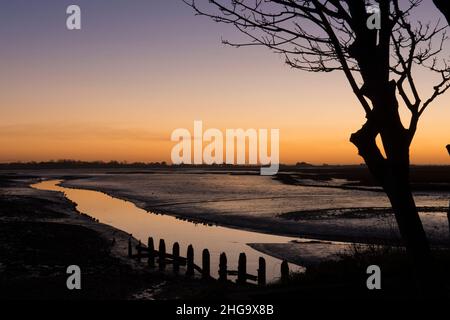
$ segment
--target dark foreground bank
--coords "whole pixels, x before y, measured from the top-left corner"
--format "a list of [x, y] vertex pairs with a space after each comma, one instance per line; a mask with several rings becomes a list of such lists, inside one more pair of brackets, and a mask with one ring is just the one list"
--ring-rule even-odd
[[[386, 299], [449, 298], [450, 281], [446, 271], [450, 269], [450, 254], [446, 248], [435, 249], [436, 267], [436, 276], [430, 277], [430, 286], [424, 290], [419, 289], [405, 253], [400, 249], [384, 248], [375, 246], [362, 249], [356, 247], [342, 255], [341, 259], [323, 262], [307, 269], [306, 273], [292, 276], [289, 283], [280, 283], [261, 288], [250, 286], [238, 286], [232, 283], [224, 284], [172, 276], [168, 273], [160, 273], [126, 257], [127, 244], [129, 235], [121, 231], [95, 221], [78, 213], [74, 205], [61, 194], [36, 190], [28, 187], [36, 178], [23, 176], [5, 175], [0, 178], [0, 299], [24, 299], [151, 300], [163, 300], [172, 299], [198, 301], [218, 301], [222, 302], [236, 300], [275, 302], [280, 301], [322, 299], [342, 300], [347, 299]], [[78, 265], [82, 271], [82, 290], [68, 290], [66, 284], [67, 277], [66, 268], [71, 265]], [[382, 271], [382, 290], [368, 290], [366, 283], [368, 277], [367, 266], [377, 264]], [[429, 287], [440, 287], [430, 292]], [[434, 286], [435, 279], [439, 279], [439, 284]]]
[[[219, 295], [223, 292], [231, 292], [245, 290], [231, 285], [230, 289], [218, 288], [214, 284], [204, 283], [196, 279], [188, 279], [181, 277], [175, 277], [152, 270], [126, 257], [129, 235], [112, 227], [96, 222], [92, 218], [78, 213], [74, 205], [60, 193], [40, 191], [30, 188], [29, 184], [36, 180], [32, 177], [17, 178], [7, 175], [0, 178], [0, 299], [70, 299], [141, 300], [197, 298]], [[81, 290], [68, 290], [66, 283], [68, 278], [67, 267], [75, 264], [81, 268]]]

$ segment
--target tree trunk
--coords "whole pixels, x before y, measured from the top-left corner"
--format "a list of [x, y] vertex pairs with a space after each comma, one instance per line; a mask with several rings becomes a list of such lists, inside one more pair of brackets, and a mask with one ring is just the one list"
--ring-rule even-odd
[[403, 168], [394, 168], [386, 178], [383, 188], [389, 199], [393, 209], [401, 236], [410, 256], [413, 260], [417, 272], [424, 271], [429, 263], [431, 258], [429, 245], [411, 190], [409, 180], [402, 171], [408, 171], [409, 167]]
[[[369, 170], [382, 187], [389, 199], [393, 209], [403, 243], [413, 264], [415, 277], [420, 287], [428, 293], [430, 288], [435, 285], [435, 281], [431, 280], [433, 273], [431, 254], [429, 245], [411, 190], [409, 175], [410, 164], [409, 159], [409, 147], [411, 139], [410, 133], [402, 127], [396, 108], [378, 107], [374, 108], [365, 125], [358, 131], [352, 135], [350, 140], [358, 149], [359, 153], [363, 158]], [[386, 154], [385, 158], [376, 143], [376, 137], [380, 133]]]

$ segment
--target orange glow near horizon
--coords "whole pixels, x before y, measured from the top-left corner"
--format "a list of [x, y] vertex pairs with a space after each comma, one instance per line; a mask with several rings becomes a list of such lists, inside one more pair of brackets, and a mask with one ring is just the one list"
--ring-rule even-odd
[[[165, 88], [151, 92], [145, 89], [153, 85], [143, 78], [134, 80], [135, 86], [114, 83], [108, 75], [98, 75], [88, 83], [83, 82], [82, 77], [74, 85], [61, 83], [58, 79], [48, 79], [44, 84], [35, 78], [26, 88], [17, 81], [16, 88], [10, 78], [10, 90], [0, 97], [1, 105], [15, 106], [3, 111], [0, 128], [0, 162], [57, 160], [57, 159], [141, 161], [170, 161], [170, 152], [175, 143], [170, 141], [171, 132], [178, 128], [188, 128], [192, 133], [194, 120], [202, 120], [206, 128], [232, 129], [237, 128], [280, 128], [280, 160], [283, 164], [304, 161], [316, 164], [353, 164], [362, 162], [355, 147], [348, 141], [350, 134], [360, 128], [364, 121], [364, 114], [340, 74], [326, 75], [310, 75], [285, 68], [276, 61], [264, 77], [264, 72], [259, 71], [255, 78], [234, 79], [232, 75], [219, 74], [208, 79], [197, 79], [183, 86], [175, 80], [166, 79]], [[445, 149], [450, 133], [448, 122], [450, 111], [450, 94], [439, 99], [424, 115], [412, 147], [412, 162], [420, 164], [449, 164], [449, 157]], [[272, 77], [283, 79], [284, 86], [267, 82]], [[18, 88], [25, 91], [27, 95], [21, 95]], [[113, 78], [121, 79], [117, 73]], [[191, 77], [187, 73], [182, 79]]]
[[[177, 143], [170, 141], [171, 131], [176, 128], [168, 121], [152, 128], [127, 126], [123, 124], [87, 124], [82, 122], [63, 125], [51, 123], [45, 124], [32, 124], [0, 128], [0, 144], [2, 145], [1, 162], [27, 161], [43, 161], [63, 159], [70, 159], [90, 161], [104, 160], [103, 161], [115, 160], [132, 162], [139, 161], [148, 162], [165, 161], [170, 163], [170, 155], [172, 147]], [[309, 119], [305, 116], [299, 118], [298, 128], [288, 124], [284, 127], [280, 125], [280, 162], [290, 164], [303, 161], [315, 164], [357, 164], [363, 161], [357, 154], [356, 148], [348, 141], [348, 135], [359, 127], [355, 120], [352, 129], [347, 124], [327, 122], [314, 116]], [[413, 163], [422, 164], [449, 164], [448, 156], [444, 147], [447, 127], [443, 123], [434, 125], [430, 124], [419, 130], [411, 151]], [[258, 128], [257, 124], [250, 121], [248, 126], [244, 125], [242, 117], [238, 123], [230, 122], [237, 128]], [[187, 118], [184, 126], [179, 119], [179, 127], [184, 127], [193, 132], [193, 121]], [[232, 126], [225, 127], [212, 122], [205, 122], [205, 128], [216, 127], [224, 131]]]

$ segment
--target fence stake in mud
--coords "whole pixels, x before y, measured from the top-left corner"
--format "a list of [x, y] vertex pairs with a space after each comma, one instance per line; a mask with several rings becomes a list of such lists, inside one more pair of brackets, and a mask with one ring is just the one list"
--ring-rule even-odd
[[240, 284], [245, 284], [246, 282], [247, 277], [246, 266], [246, 257], [245, 253], [240, 253], [239, 257], [238, 266], [238, 274], [237, 283]]
[[267, 285], [266, 284], [266, 262], [264, 258], [262, 257], [259, 258], [258, 278], [258, 285], [263, 286]]
[[[449, 202], [449, 207], [447, 213], [448, 226], [449, 230], [449, 241], [450, 239], [450, 200]], [[449, 156], [450, 154], [450, 144], [448, 144], [447, 146], [446, 144], [446, 149], [447, 149]]]
[[220, 255], [219, 270], [219, 280], [223, 282], [226, 282], [227, 280], [227, 258], [225, 253], [221, 253]]
[[131, 235], [128, 240], [128, 257], [131, 258], [132, 256], [132, 248], [131, 239]]
[[210, 278], [210, 254], [208, 249], [204, 249], [202, 253], [202, 277], [205, 281], [206, 280]]
[[160, 239], [159, 248], [159, 268], [162, 272], [165, 268], [166, 247], [164, 239]]
[[177, 241], [173, 245], [172, 253], [173, 257], [173, 272], [176, 274], [180, 273], [179, 272], [180, 258], [179, 260], [180, 254], [180, 247]]
[[447, 213], [448, 226], [449, 230], [449, 238], [450, 236], [450, 200], [449, 202], [449, 207]]
[[141, 253], [142, 249], [141, 251], [142, 245], [140, 239], [137, 247], [137, 256], [138, 262], [141, 262]]
[[285, 283], [288, 282], [289, 278], [289, 269], [288, 262], [285, 260], [284, 259], [281, 265], [281, 282]]
[[155, 258], [154, 241], [152, 237], [149, 237], [148, 240], [148, 263], [149, 267], [154, 268], [155, 266]]
[[187, 251], [187, 263], [186, 276], [190, 277], [194, 275], [194, 250], [192, 245], [189, 245]]

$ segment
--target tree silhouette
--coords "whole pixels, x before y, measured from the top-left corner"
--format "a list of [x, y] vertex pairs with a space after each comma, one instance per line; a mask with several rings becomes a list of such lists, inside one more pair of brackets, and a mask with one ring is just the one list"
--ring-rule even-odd
[[[422, 0], [380, 0], [376, 1], [356, 0], [198, 0], [184, 0], [199, 15], [207, 16], [218, 22], [232, 25], [249, 38], [248, 42], [240, 43], [223, 42], [233, 46], [264, 46], [284, 55], [287, 64], [294, 68], [311, 72], [329, 72], [338, 70], [343, 72], [366, 115], [366, 120], [361, 129], [351, 135], [350, 140], [356, 147], [371, 173], [383, 188], [391, 203], [403, 241], [418, 270], [425, 272], [429, 270], [431, 258], [429, 245], [411, 191], [409, 174], [410, 160], [410, 148], [420, 117], [436, 98], [450, 88], [450, 70], [445, 60], [440, 57], [447, 38], [446, 33], [447, 24], [421, 22], [413, 16], [422, 4]], [[416, 84], [418, 71], [434, 73], [439, 79], [431, 87], [432, 93], [426, 97], [422, 96]], [[407, 128], [402, 123], [399, 110], [400, 105], [406, 107], [411, 114]], [[448, 6], [442, 1], [434, 0], [442, 13], [448, 14]], [[378, 19], [380, 28], [370, 27]], [[381, 138], [382, 146], [376, 144], [377, 135]]]

